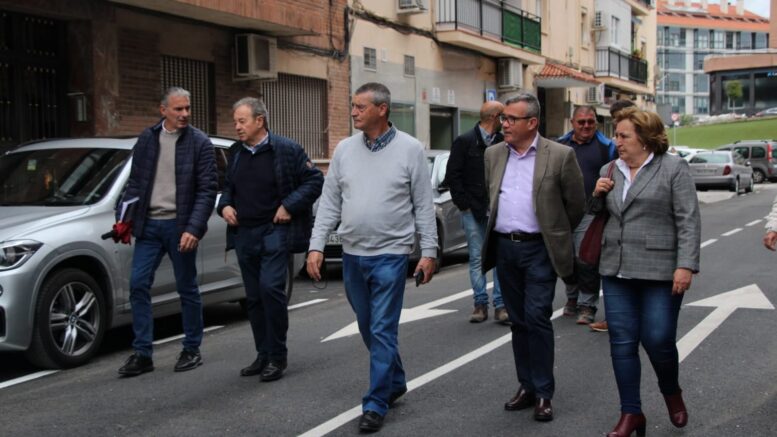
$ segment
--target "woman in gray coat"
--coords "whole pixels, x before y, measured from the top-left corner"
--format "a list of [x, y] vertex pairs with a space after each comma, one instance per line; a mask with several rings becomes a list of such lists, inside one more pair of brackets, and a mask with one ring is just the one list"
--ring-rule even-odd
[[676, 346], [676, 328], [683, 295], [690, 287], [693, 274], [699, 271], [700, 233], [700, 215], [695, 188], [686, 160], [667, 154], [668, 142], [662, 121], [657, 114], [628, 107], [618, 114], [616, 132], [617, 159], [611, 177], [606, 179], [607, 166], [603, 167], [594, 191], [593, 213], [606, 206], [610, 216], [604, 231], [599, 269], [602, 279], [606, 315], [609, 325], [612, 363], [621, 400], [621, 418], [609, 437], [630, 436], [634, 430], [639, 435], [645, 434], [646, 420], [641, 409], [639, 343], [645, 349], [657, 376], [660, 391], [664, 396], [672, 424], [677, 427], [685, 427], [688, 417], [678, 380], [678, 354]]

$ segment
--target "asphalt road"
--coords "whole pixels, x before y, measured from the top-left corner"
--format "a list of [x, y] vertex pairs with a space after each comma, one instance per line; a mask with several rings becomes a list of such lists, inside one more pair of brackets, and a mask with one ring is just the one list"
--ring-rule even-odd
[[[357, 334], [323, 341], [355, 321], [335, 268], [325, 289], [315, 289], [309, 281], [297, 280], [291, 305], [320, 301], [290, 311], [289, 366], [285, 378], [268, 384], [239, 376], [239, 369], [254, 360], [250, 330], [237, 305], [221, 304], [206, 310], [206, 326], [216, 328], [206, 334], [203, 346], [204, 366], [190, 372], [178, 373], [171, 371], [180, 347], [176, 340], [155, 347], [155, 371], [133, 379], [120, 379], [115, 372], [130, 352], [131, 332], [126, 328], [111, 331], [98, 358], [86, 366], [41, 376], [17, 354], [0, 354], [0, 435], [242, 435], [281, 436], [307, 434], [356, 435], [360, 400], [368, 384], [368, 355]], [[402, 436], [484, 435], [591, 436], [607, 433], [619, 418], [618, 399], [610, 362], [607, 334], [593, 333], [569, 319], [556, 318], [556, 369], [555, 420], [549, 423], [533, 422], [530, 412], [505, 412], [501, 406], [518, 389], [507, 328], [492, 322], [468, 324], [472, 304], [464, 257], [454, 257], [429, 285], [416, 288], [409, 277], [404, 305], [406, 317], [417, 318], [400, 326], [400, 346], [411, 389], [389, 413], [381, 435]], [[643, 405], [651, 435], [686, 436], [750, 436], [773, 435], [774, 412], [777, 408], [777, 318], [771, 304], [777, 301], [774, 267], [777, 255], [762, 248], [763, 220], [777, 191], [777, 185], [758, 186], [755, 194], [733, 197], [723, 192], [702, 193], [702, 267], [685, 299], [677, 337], [686, 355], [681, 364], [681, 381], [691, 422], [683, 431], [672, 428], [647, 359], [643, 359]], [[172, 317], [157, 321], [156, 337], [161, 340], [180, 333], [180, 319]], [[695, 306], [690, 304], [751, 285], [728, 299], [718, 297]], [[554, 307], [560, 309], [566, 298], [559, 284]], [[26, 374], [35, 379], [16, 384]]]

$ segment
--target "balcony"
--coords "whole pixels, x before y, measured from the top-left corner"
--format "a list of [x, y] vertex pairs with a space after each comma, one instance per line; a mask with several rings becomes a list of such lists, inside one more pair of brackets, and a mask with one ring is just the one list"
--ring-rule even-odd
[[647, 82], [647, 62], [644, 60], [620, 53], [620, 52], [611, 48], [596, 50], [596, 76], [606, 76], [615, 77], [645, 85]]
[[635, 15], [640, 15], [644, 16], [649, 15], [652, 4], [651, 0], [625, 0], [631, 7]]
[[436, 10], [436, 33], [439, 41], [478, 51], [494, 57], [515, 57], [527, 63], [542, 64], [545, 60], [540, 56], [541, 48], [541, 18], [522, 10], [494, 0], [439, 0]]

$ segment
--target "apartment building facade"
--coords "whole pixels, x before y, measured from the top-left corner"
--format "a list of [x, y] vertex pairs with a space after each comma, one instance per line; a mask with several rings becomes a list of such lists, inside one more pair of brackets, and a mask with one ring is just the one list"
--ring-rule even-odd
[[192, 92], [192, 124], [212, 135], [235, 137], [230, 105], [246, 95], [262, 97], [269, 106], [269, 129], [300, 141], [312, 158], [326, 160], [339, 140], [349, 134], [349, 70], [345, 16], [347, 9], [346, 0], [268, 0], [264, 1], [174, 0], [161, 1], [149, 0], [41, 0], [26, 2], [0, 0], [0, 148], [7, 148], [25, 141], [57, 137], [135, 135], [159, 119], [159, 97], [168, 86], [182, 86]]
[[769, 20], [746, 10], [744, 0], [737, 0], [734, 5], [724, 0], [719, 4], [706, 1], [658, 0], [657, 32], [658, 40], [657, 61], [660, 71], [656, 81], [657, 102], [672, 113], [693, 115], [699, 117], [717, 113], [744, 109], [745, 102], [741, 99], [730, 102], [730, 107], [712, 109], [710, 77], [704, 70], [705, 58], [710, 56], [765, 52], [768, 47]]

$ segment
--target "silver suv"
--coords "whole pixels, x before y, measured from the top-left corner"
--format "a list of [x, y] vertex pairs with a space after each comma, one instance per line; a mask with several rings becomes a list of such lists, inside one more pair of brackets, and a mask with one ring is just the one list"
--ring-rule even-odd
[[[129, 176], [132, 148], [137, 139], [115, 139], [104, 138], [44, 141], [19, 147], [0, 157], [0, 351], [24, 351], [31, 362], [42, 367], [54, 368], [75, 366], [85, 363], [96, 353], [107, 329], [130, 323], [129, 280], [133, 246], [124, 245], [101, 239], [102, 234], [110, 230], [114, 220], [114, 209]], [[244, 299], [240, 272], [234, 252], [225, 257], [225, 222], [214, 212], [209, 222], [209, 230], [198, 247], [198, 278], [204, 304]], [[178, 313], [180, 306], [171, 264], [166, 256], [156, 273], [152, 297], [155, 317]], [[213, 138], [222, 188], [231, 139]], [[287, 293], [291, 294], [292, 272], [300, 271], [302, 261], [297, 257], [297, 267], [290, 262]]]
[[749, 162], [753, 170], [753, 178], [755, 183], [761, 183], [767, 180], [773, 181], [777, 180], [777, 145], [777, 141], [773, 140], [741, 140], [724, 146], [718, 147], [717, 150], [731, 150], [738, 153], [743, 158]]

